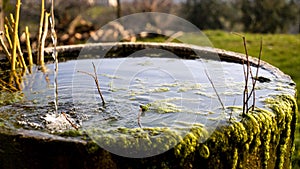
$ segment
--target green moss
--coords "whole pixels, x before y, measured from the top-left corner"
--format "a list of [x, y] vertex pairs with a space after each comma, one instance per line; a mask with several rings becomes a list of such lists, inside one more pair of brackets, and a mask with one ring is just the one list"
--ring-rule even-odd
[[86, 147], [87, 147], [87, 150], [89, 154], [92, 154], [99, 150], [100, 146], [99, 148], [99, 145], [94, 142], [89, 142], [91, 143], [88, 143]]
[[120, 77], [113, 75], [103, 73], [100, 75], [111, 79], [120, 79]]
[[162, 113], [160, 114], [167, 113], [178, 112], [183, 111], [178, 106], [174, 104], [169, 102], [170, 100], [166, 99], [168, 100], [161, 100], [146, 104], [147, 105], [140, 105], [140, 109], [141, 107], [142, 111], [145, 111], [152, 110], [158, 113]]
[[166, 92], [170, 90], [168, 87], [158, 87], [160, 88], [156, 88], [152, 90], [150, 91], [156, 93]]
[[232, 169], [236, 169], [238, 160], [238, 149], [236, 148], [234, 148], [233, 162], [233, 164]]
[[201, 145], [199, 149], [199, 155], [204, 158], [208, 158], [210, 156], [210, 152], [208, 147], [206, 145], [202, 144]]
[[277, 122], [279, 126], [277, 128], [282, 129], [280, 137], [279, 146], [279, 150], [278, 148], [277, 154], [279, 158], [276, 161], [276, 163], [279, 168], [283, 168], [286, 157], [286, 155], [291, 154], [292, 154], [292, 152], [288, 152], [288, 148], [293, 149], [289, 145], [290, 142], [294, 143], [293, 142], [292, 138], [294, 138], [295, 126], [296, 120], [292, 120], [296, 118], [296, 112], [298, 112], [296, 101], [293, 97], [284, 95], [280, 96], [278, 96], [277, 99], [267, 99], [266, 102], [273, 111], [277, 113]]
[[[163, 152], [169, 150], [174, 146], [174, 154], [180, 161], [182, 166], [188, 166], [192, 160], [197, 159], [207, 160], [209, 164], [206, 165], [221, 168], [251, 168], [251, 165], [262, 168], [269, 168], [275, 166], [275, 168], [287, 168], [290, 164], [293, 138], [295, 121], [295, 114], [297, 110], [296, 102], [294, 96], [282, 95], [266, 99], [265, 102], [268, 109], [263, 109], [257, 108], [253, 111], [248, 112], [240, 121], [231, 121], [226, 124], [222, 124], [210, 135], [203, 125], [196, 125], [183, 137], [178, 133], [171, 129], [158, 127], [154, 128], [119, 128], [113, 131], [109, 131], [98, 129], [94, 129], [88, 132], [90, 136], [92, 135], [95, 142], [102, 147], [108, 146], [116, 149], [126, 149], [126, 152], [138, 153], [137, 150], [146, 152], [156, 150]], [[145, 109], [153, 109], [153, 103], [144, 106]], [[97, 151], [97, 147], [91, 147], [91, 152]], [[68, 134], [72, 135], [72, 131]]]
[[19, 92], [12, 92], [0, 91], [0, 106], [3, 105], [11, 104], [22, 100], [24, 96], [23, 93]]
[[151, 105], [150, 103], [145, 105], [140, 105], [140, 109], [141, 108], [143, 112], [146, 111], [148, 111]]
[[181, 157], [181, 158], [185, 158], [193, 153], [197, 150], [199, 150], [200, 155], [205, 158], [208, 158], [209, 156], [209, 150], [206, 145], [199, 144], [204, 140], [207, 139], [208, 135], [208, 132], [204, 129], [201, 127], [193, 127], [190, 132], [186, 135], [174, 149], [175, 151], [175, 155]]
[[201, 89], [201, 84], [197, 83], [196, 84], [192, 84], [186, 83], [188, 84], [183, 84], [178, 90], [178, 92], [186, 92], [192, 90], [197, 90]]
[[60, 136], [75, 137], [81, 136], [85, 133], [83, 131], [79, 130], [67, 130], [61, 133], [59, 133]]
[[[292, 140], [294, 132], [293, 126], [295, 126], [295, 116], [297, 109], [295, 98], [289, 95], [281, 95], [266, 99], [265, 103], [272, 111], [257, 108], [253, 111], [251, 111], [240, 121], [232, 122], [217, 129], [209, 138], [205, 143], [201, 144], [200, 138], [205, 138], [205, 133], [202, 128], [193, 128], [174, 149], [176, 155], [184, 160], [196, 155], [196, 149], [199, 152], [201, 157], [205, 159], [208, 158], [208, 161], [214, 161], [216, 166], [223, 166], [220, 168], [243, 168], [254, 163], [262, 168], [268, 168], [270, 163], [278, 168], [285, 168], [290, 165]], [[275, 158], [276, 162], [270, 160]], [[249, 161], [250, 157], [253, 161]], [[227, 159], [224, 162], [224, 157]], [[219, 162], [223, 164], [218, 164]]]
[[177, 143], [181, 138], [180, 134], [168, 128], [155, 127], [153, 128], [128, 128], [122, 127], [112, 131], [107, 131], [99, 129], [94, 129], [87, 132], [92, 138], [95, 142], [104, 147], [110, 147], [111, 149], [122, 150], [126, 150], [126, 152], [134, 154], [138, 151], [150, 152], [153, 151], [163, 152], [168, 150], [177, 144]]

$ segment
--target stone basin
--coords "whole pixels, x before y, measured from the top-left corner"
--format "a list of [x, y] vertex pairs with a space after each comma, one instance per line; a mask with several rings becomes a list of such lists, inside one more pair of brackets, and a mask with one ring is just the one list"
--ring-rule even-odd
[[[263, 61], [259, 64], [259, 74], [255, 92], [256, 96], [256, 109], [242, 116], [244, 76], [242, 63], [246, 63], [246, 57], [242, 54], [206, 47], [174, 43], [100, 43], [96, 44], [65, 46], [56, 48], [60, 56], [58, 85], [59, 97], [58, 113], [54, 113], [53, 74], [54, 67], [50, 57], [47, 66], [48, 72], [44, 73], [34, 68], [33, 73], [23, 78], [26, 82], [22, 94], [22, 98], [14, 102], [4, 104], [0, 109], [0, 168], [156, 168], [288, 168], [291, 164], [291, 157], [296, 121], [295, 83], [277, 68]], [[104, 97], [107, 102], [105, 106], [102, 105], [92, 78], [76, 71], [93, 72], [91, 63], [95, 63]], [[256, 71], [258, 60], [250, 57], [251, 68]], [[141, 105], [150, 107], [145, 112], [140, 110]], [[49, 48], [45, 51], [50, 56], [53, 49]], [[45, 81], [46, 76], [50, 82]]]

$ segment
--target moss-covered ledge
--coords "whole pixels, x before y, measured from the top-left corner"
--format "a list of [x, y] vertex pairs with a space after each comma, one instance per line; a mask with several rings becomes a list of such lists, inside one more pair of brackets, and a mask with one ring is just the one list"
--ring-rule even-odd
[[[282, 95], [266, 99], [266, 105], [270, 109], [257, 109], [249, 113], [240, 121], [233, 121], [221, 124], [207, 140], [202, 143], [202, 139], [206, 139], [208, 135], [207, 131], [200, 126], [195, 126], [181, 141], [177, 146], [162, 154], [147, 158], [128, 158], [112, 154], [91, 141], [78, 139], [75, 142], [73, 136], [65, 137], [50, 135], [35, 131], [20, 130], [26, 133], [4, 134], [0, 135], [0, 168], [13, 168], [17, 167], [40, 168], [54, 167], [59, 168], [142, 168], [199, 168], [216, 169], [255, 168], [282, 169], [291, 168], [291, 159], [296, 121], [296, 116], [297, 108], [295, 98], [289, 95]], [[84, 136], [84, 133], [79, 134], [80, 137]]]
[[212, 134], [208, 140], [203, 143], [198, 143], [198, 139], [202, 139], [203, 135], [200, 134], [202, 129], [194, 129], [175, 148], [175, 154], [180, 158], [182, 167], [211, 168], [233, 168], [250, 168], [273, 168], [277, 169], [287, 168], [291, 168], [291, 159], [293, 148], [294, 135], [296, 123], [296, 118], [297, 106], [295, 98], [289, 95], [282, 95], [266, 99], [266, 106], [273, 111], [271, 111], [260, 109], [250, 112], [240, 121], [232, 122], [228, 125], [224, 125], [220, 127]]

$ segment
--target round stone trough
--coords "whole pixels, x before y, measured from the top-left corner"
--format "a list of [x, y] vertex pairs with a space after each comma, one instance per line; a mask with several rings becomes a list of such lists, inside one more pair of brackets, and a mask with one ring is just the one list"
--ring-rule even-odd
[[[99, 43], [57, 47], [59, 61], [58, 83], [54, 85], [55, 80], [54, 64], [49, 56], [45, 71], [40, 71], [40, 67], [34, 67], [32, 73], [23, 77], [23, 89], [17, 100], [4, 102], [0, 108], [0, 168], [166, 168], [290, 168], [296, 121], [297, 106], [295, 99], [295, 84], [290, 77], [268, 63], [251, 57], [247, 60], [245, 55], [214, 48], [175, 43]], [[245, 79], [248, 67], [252, 71], [248, 78], [248, 94], [252, 93], [247, 102], [243, 101], [245, 90]], [[93, 78], [94, 73], [96, 73], [105, 102], [103, 105]], [[58, 85], [58, 113], [54, 108], [54, 86]], [[47, 48], [45, 53], [51, 56], [52, 48]], [[256, 77], [257, 66], [259, 71]]]

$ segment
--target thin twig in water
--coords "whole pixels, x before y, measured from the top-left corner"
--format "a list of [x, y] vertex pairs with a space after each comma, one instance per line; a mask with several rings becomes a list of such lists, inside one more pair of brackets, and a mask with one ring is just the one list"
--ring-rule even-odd
[[98, 80], [96, 68], [93, 62], [92, 61], [94, 71], [94, 75], [88, 72], [82, 71], [76, 71], [78, 72], [86, 74], [92, 77], [94, 80], [96, 84], [98, 92], [101, 98], [103, 106], [105, 105], [105, 101], [101, 91], [100, 88], [100, 86]]
[[77, 130], [78, 130], [78, 127], [73, 123], [71, 121], [64, 112], [61, 112], [62, 114], [65, 118], [71, 125], [71, 126]]
[[[258, 62], [256, 70], [256, 74], [254, 78], [252, 78], [253, 80], [253, 84], [252, 89], [249, 95], [250, 98], [252, 94], [253, 96], [253, 100], [252, 111], [254, 110], [255, 104], [255, 87], [258, 77], [258, 75], [260, 64], [262, 52], [262, 46], [263, 42], [261, 38], [260, 45], [260, 49], [258, 58]], [[249, 97], [248, 100], [250, 99]]]
[[212, 80], [208, 74], [206, 69], [205, 72], [205, 73], [214, 90], [214, 91], [216, 94], [221, 105], [223, 109], [224, 111], [225, 109], [225, 107], [218, 93]]
[[[246, 70], [245, 81], [244, 96], [243, 94], [244, 98], [243, 110], [243, 114], [248, 112], [248, 103], [247, 99], [249, 96], [248, 88], [249, 78], [250, 66], [248, 52], [246, 40], [244, 36], [242, 36], [244, 48], [246, 56]], [[244, 68], [244, 63], [243, 66]]]
[[243, 43], [246, 57], [246, 69], [245, 66], [244, 60], [242, 60], [243, 68], [244, 77], [245, 83], [243, 93], [243, 114], [244, 116], [247, 111], [248, 113], [248, 100], [247, 102], [248, 94], [248, 87], [249, 71], [250, 67], [248, 53], [246, 42], [245, 36], [241, 34], [234, 32], [231, 33], [235, 35], [236, 35], [242, 38], [243, 39]]
[[[260, 49], [256, 73], [255, 78], [253, 75], [252, 70], [250, 64], [247, 46], [246, 40], [245, 36], [242, 35], [237, 33], [232, 33], [241, 37], [242, 37], [243, 41], [244, 48], [246, 57], [246, 69], [245, 67], [244, 60], [242, 60], [244, 74], [245, 80], [245, 84], [243, 94], [243, 115], [245, 115], [250, 109], [254, 110], [255, 106], [255, 100], [256, 102], [255, 96], [256, 98], [255, 91], [255, 86], [257, 81], [258, 73], [258, 72], [260, 65], [262, 50], [262, 39], [260, 45]], [[248, 91], [249, 75], [252, 80], [252, 88], [250, 92]], [[249, 101], [251, 98], [252, 97], [253, 104], [249, 107]]]

